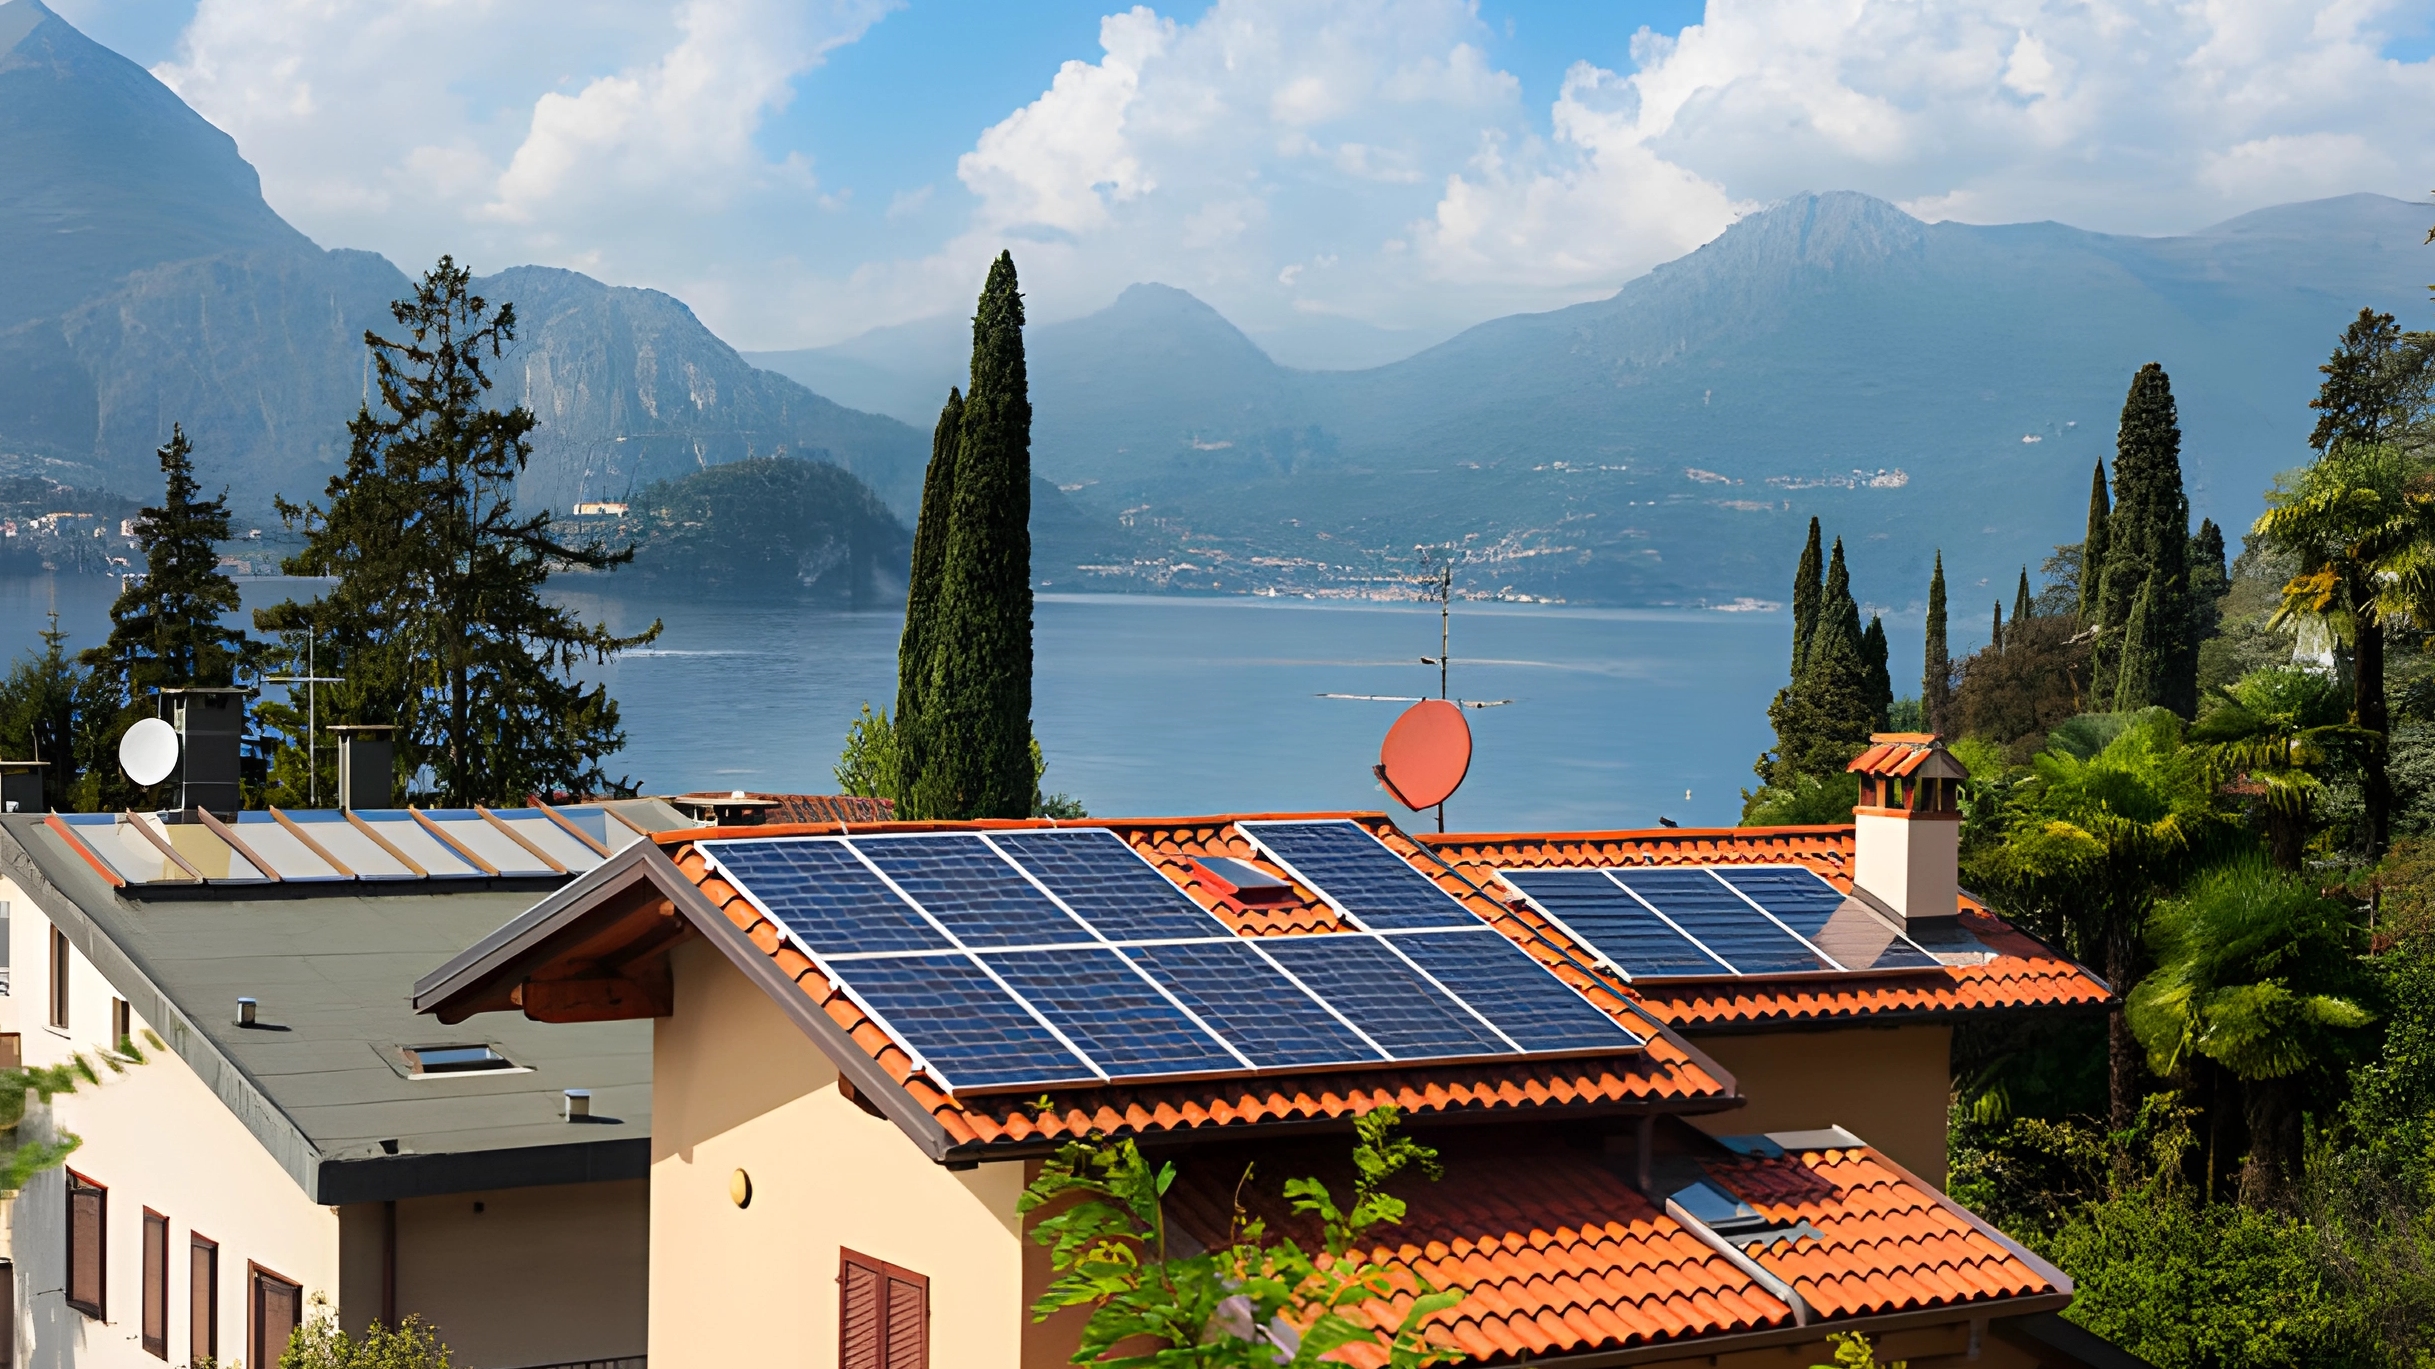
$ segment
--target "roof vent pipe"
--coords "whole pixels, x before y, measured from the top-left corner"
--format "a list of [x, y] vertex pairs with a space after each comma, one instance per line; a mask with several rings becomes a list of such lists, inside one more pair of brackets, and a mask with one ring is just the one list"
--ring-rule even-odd
[[250, 1028], [258, 1025], [258, 1003], [254, 997], [239, 997], [238, 1002], [238, 1025]]
[[564, 1120], [570, 1123], [589, 1122], [591, 1115], [591, 1095], [589, 1089], [565, 1089], [564, 1094]]

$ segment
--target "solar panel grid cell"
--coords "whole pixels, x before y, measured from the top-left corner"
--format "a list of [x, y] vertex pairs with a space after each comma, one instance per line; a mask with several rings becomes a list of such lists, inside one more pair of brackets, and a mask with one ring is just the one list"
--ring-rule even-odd
[[1502, 877], [1630, 977], [1695, 977], [1732, 975], [1735, 968], [1722, 962], [1672, 927], [1600, 870], [1532, 870], [1503, 872]]
[[953, 944], [864, 865], [846, 845], [833, 841], [734, 841], [701, 842], [700, 848], [725, 876], [751, 897], [799, 944], [815, 954], [834, 955], [879, 951], [943, 950]]
[[1820, 972], [1835, 968], [1705, 869], [1634, 868], [1610, 871], [1611, 876], [1744, 975]]
[[1507, 1054], [1513, 1048], [1376, 938], [1359, 935], [1331, 934], [1273, 939], [1262, 949], [1398, 1060]]
[[1112, 1077], [1234, 1071], [1244, 1065], [1109, 948], [1006, 952], [982, 957], [984, 962]]
[[1477, 920], [1471, 913], [1361, 826], [1346, 819], [1315, 822], [1245, 822], [1237, 825], [1290, 870], [1365, 927], [1382, 930], [1439, 926], [1468, 926]]
[[1035, 888], [1009, 863], [976, 835], [863, 838], [852, 843], [869, 861], [964, 944], [973, 947], [1040, 946], [1095, 943], [1090, 931]]
[[1466, 1001], [1523, 1050], [1552, 1052], [1606, 1048], [1627, 1049], [1641, 1044], [1641, 1038], [1562, 983], [1525, 952], [1492, 928], [1473, 931], [1404, 934], [1391, 938], [1392, 945], [1451, 992]]
[[1182, 894], [1119, 837], [1103, 828], [993, 835], [991, 841], [1110, 941], [1154, 940], [1227, 934], [1228, 928]]
[[950, 1089], [1095, 1082], [1098, 1076], [967, 955], [951, 954], [854, 962], [844, 983], [892, 1036], [917, 1051]]
[[1249, 941], [1130, 947], [1126, 954], [1257, 1066], [1275, 1068], [1378, 1061], [1380, 1054], [1262, 957]]
[[1762, 868], [1746, 870], [1719, 870], [1719, 876], [1760, 904], [1844, 968], [1851, 971], [1937, 968], [1939, 962], [1901, 935], [1894, 926], [1807, 870]]

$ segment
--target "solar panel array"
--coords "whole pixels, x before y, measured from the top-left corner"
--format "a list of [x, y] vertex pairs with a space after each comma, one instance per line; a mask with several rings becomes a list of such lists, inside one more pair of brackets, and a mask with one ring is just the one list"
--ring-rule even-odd
[[1499, 874], [1563, 929], [1629, 978], [1749, 977], [1936, 969], [1942, 965], [1898, 929], [1806, 868], [1794, 866], [1671, 867], [1502, 870]]
[[1256, 840], [1280, 860], [1295, 852], [1295, 877], [1347, 911], [1356, 930], [1269, 939], [1242, 938], [1187, 897], [1112, 831], [1086, 828], [907, 835], [709, 839], [696, 848], [951, 1093], [1292, 1069], [1636, 1049], [1643, 1042], [1351, 822], [1257, 824]]

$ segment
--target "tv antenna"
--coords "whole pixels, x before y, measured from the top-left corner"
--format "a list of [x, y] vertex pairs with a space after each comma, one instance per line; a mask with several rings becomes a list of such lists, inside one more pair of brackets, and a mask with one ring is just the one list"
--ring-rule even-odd
[[1514, 699], [1478, 700], [1450, 698], [1450, 650], [1451, 554], [1441, 558], [1432, 547], [1419, 548], [1422, 567], [1421, 583], [1439, 600], [1441, 611], [1441, 646], [1437, 657], [1420, 656], [1420, 663], [1440, 666], [1440, 693], [1436, 698], [1323, 692], [1321, 698], [1409, 703], [1413, 706], [1400, 715], [1382, 743], [1380, 762], [1371, 769], [1391, 797], [1412, 811], [1435, 807], [1438, 832], [1445, 831], [1444, 802], [1466, 777], [1472, 753], [1471, 735], [1462, 710], [1506, 706]]
[[265, 683], [306, 683], [308, 699], [308, 807], [318, 808], [317, 782], [318, 778], [317, 749], [317, 705], [316, 688], [319, 683], [344, 683], [344, 677], [318, 677], [314, 662], [316, 632], [308, 628], [308, 665], [306, 675], [263, 677]]

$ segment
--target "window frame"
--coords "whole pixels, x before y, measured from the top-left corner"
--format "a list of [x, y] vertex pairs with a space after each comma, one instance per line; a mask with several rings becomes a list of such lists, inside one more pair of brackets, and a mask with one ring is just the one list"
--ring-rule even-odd
[[[188, 1277], [190, 1303], [189, 1362], [204, 1359], [217, 1360], [219, 1352], [219, 1243], [190, 1229]], [[204, 1263], [202, 1286], [198, 1297], [196, 1261], [200, 1257]]]
[[[96, 1320], [107, 1321], [108, 1188], [73, 1170], [65, 1170], [66, 1199], [63, 1244], [66, 1257], [62, 1291], [66, 1305]], [[79, 1251], [76, 1235], [76, 1200], [84, 1193], [94, 1194], [97, 1213], [95, 1228], [97, 1250], [93, 1253], [97, 1287], [92, 1290], [95, 1295], [90, 1302], [77, 1298], [77, 1272]]]
[[131, 1038], [134, 1024], [131, 1007], [127, 1000], [113, 996], [111, 1000], [111, 1035], [108, 1047], [115, 1051], [122, 1042]]
[[[877, 1361], [869, 1369], [930, 1369], [930, 1280], [927, 1276], [841, 1245], [837, 1281], [839, 1288], [839, 1369], [859, 1369], [848, 1357], [852, 1289], [847, 1281], [850, 1271], [859, 1268], [879, 1278]], [[911, 1358], [901, 1357], [895, 1341], [892, 1309], [894, 1284], [908, 1284], [918, 1290], [922, 1302], [917, 1346], [912, 1347]]]
[[71, 946], [63, 930], [54, 924], [50, 927], [49, 988], [48, 1024], [52, 1029], [63, 1032], [70, 1030], [71, 1016], [70, 983], [72, 972]]
[[276, 1365], [288, 1346], [285, 1340], [267, 1354], [263, 1352], [262, 1338], [266, 1330], [263, 1304], [266, 1285], [275, 1284], [285, 1287], [294, 1297], [296, 1313], [292, 1325], [301, 1326], [304, 1321], [303, 1289], [300, 1283], [249, 1259], [247, 1263], [247, 1338], [249, 1363]]
[[144, 1351], [164, 1360], [168, 1359], [170, 1285], [169, 1276], [170, 1222], [166, 1215], [145, 1206], [142, 1210], [143, 1243], [141, 1255], [142, 1276], [139, 1344]]
[[13, 1260], [0, 1260], [0, 1369], [15, 1369], [17, 1362], [17, 1279]]

